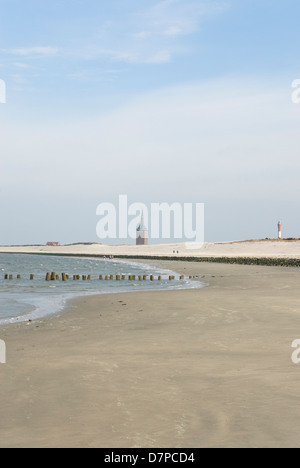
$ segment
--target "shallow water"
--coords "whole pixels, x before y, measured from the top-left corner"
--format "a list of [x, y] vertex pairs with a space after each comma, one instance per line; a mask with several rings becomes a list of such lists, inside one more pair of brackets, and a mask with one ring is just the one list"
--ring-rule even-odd
[[[121, 292], [152, 290], [181, 289], [188, 288], [198, 288], [204, 286], [199, 282], [187, 280], [179, 281], [179, 275], [168, 270], [162, 270], [149, 265], [119, 260], [106, 260], [97, 258], [55, 257], [42, 255], [0, 254], [0, 325], [11, 323], [37, 319], [59, 312], [64, 306], [68, 299], [85, 295], [90, 295]], [[61, 277], [61, 273], [69, 274], [70, 278], [68, 282], [57, 281], [45, 282], [46, 272], [56, 272]], [[106, 275], [126, 275], [126, 281], [99, 281], [99, 274]], [[145, 281], [128, 281], [128, 275], [150, 275], [151, 273], [157, 278], [153, 283], [149, 278]], [[73, 275], [91, 275], [91, 281], [73, 281]], [[14, 280], [4, 280], [4, 274], [13, 275]], [[173, 274], [177, 277], [175, 281], [169, 282], [169, 274]], [[34, 280], [30, 282], [30, 274], [34, 274]], [[157, 281], [158, 274], [162, 276], [162, 281]], [[17, 279], [17, 274], [21, 274], [21, 280]]]

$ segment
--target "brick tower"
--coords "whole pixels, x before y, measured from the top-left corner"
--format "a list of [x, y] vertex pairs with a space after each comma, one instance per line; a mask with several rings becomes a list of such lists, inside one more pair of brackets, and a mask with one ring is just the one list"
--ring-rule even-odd
[[142, 213], [141, 219], [141, 223], [138, 225], [137, 230], [136, 245], [148, 245], [148, 230], [145, 224], [144, 219], [144, 214]]

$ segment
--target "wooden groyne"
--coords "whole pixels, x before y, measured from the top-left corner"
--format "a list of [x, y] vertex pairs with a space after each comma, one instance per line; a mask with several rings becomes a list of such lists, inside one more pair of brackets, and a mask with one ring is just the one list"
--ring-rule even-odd
[[[60, 275], [55, 272], [47, 272], [45, 276], [45, 281], [48, 282], [60, 281], [65, 282], [69, 281], [72, 278], [73, 281], [90, 281], [95, 280], [104, 281], [118, 281], [118, 282], [127, 280], [130, 281], [135, 281], [144, 282], [149, 280], [152, 282], [157, 281], [161, 282], [166, 280], [173, 281], [183, 281], [187, 278], [183, 275], [182, 275], [177, 278], [173, 275], [163, 278], [163, 275], [154, 276], [156, 275], [123, 275], [119, 274], [115, 275], [110, 274], [104, 275], [102, 274], [95, 276], [85, 274], [83, 275], [69, 275], [63, 272]], [[4, 280], [13, 280], [14, 276], [11, 274], [4, 274]], [[35, 277], [35, 274], [29, 274], [29, 281], [34, 281]], [[21, 275], [18, 274], [16, 278], [19, 280], [21, 279]], [[194, 279], [197, 277], [191, 277]]]

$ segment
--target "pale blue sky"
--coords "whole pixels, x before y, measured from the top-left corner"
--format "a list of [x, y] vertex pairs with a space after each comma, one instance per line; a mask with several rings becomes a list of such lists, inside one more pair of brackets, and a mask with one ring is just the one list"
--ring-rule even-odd
[[0, 244], [42, 242], [53, 239], [64, 242], [96, 240], [96, 206], [101, 202], [117, 200], [119, 194], [128, 193], [131, 202], [206, 202], [206, 240], [225, 240], [275, 236], [277, 220], [282, 217], [286, 235], [300, 237], [299, 202], [299, 139], [300, 107], [291, 102], [291, 82], [300, 77], [299, 21], [300, 5], [298, 0], [207, 0], [166, 0], [160, 1], [138, 0], [42, 0], [0, 0], [0, 76], [7, 84], [7, 105], [0, 104]]

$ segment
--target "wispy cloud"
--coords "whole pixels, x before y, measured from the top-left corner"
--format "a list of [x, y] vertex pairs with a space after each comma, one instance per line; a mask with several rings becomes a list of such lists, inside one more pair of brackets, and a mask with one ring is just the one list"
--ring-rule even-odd
[[[32, 62], [35, 61], [34, 68], [40, 71], [43, 76], [50, 75], [54, 59], [64, 60], [67, 77], [71, 80], [93, 82], [108, 80], [107, 76], [99, 78], [99, 68], [101, 74], [101, 64], [103, 69], [113, 68], [122, 63], [130, 66], [139, 65], [158, 67], [176, 60], [178, 56], [190, 51], [189, 47], [193, 47], [193, 41], [187, 42], [187, 36], [195, 34], [200, 28], [203, 21], [214, 15], [222, 13], [229, 6], [222, 0], [164, 0], [156, 2], [147, 2], [148, 8], [141, 7], [133, 12], [124, 9], [124, 15], [109, 16], [100, 18], [96, 26], [92, 27], [83, 21], [82, 29], [72, 36], [65, 36], [64, 41], [56, 46], [52, 45], [50, 36], [46, 43], [28, 43], [21, 47], [13, 47], [0, 49], [6, 60], [5, 66], [9, 69], [10, 76], [14, 75], [13, 81], [21, 83], [22, 79], [17, 74], [33, 68]], [[97, 71], [91, 69], [91, 65], [84, 62], [97, 62]], [[32, 82], [33, 76], [26, 76], [27, 81]]]
[[23, 57], [35, 56], [44, 57], [54, 56], [58, 54], [58, 50], [59, 51], [57, 47], [47, 46], [37, 46], [33, 47], [24, 47], [20, 48], [8, 49], [4, 50], [5, 53], [12, 55]]
[[126, 47], [121, 47], [118, 49], [104, 49], [100, 47], [92, 46], [88, 46], [74, 51], [62, 51], [62, 55], [67, 56], [79, 57], [81, 59], [89, 61], [104, 58], [112, 62], [125, 62], [129, 64], [156, 64], [169, 62], [171, 58], [171, 54], [167, 49], [155, 50], [148, 49], [147, 51], [142, 49]]
[[141, 40], [147, 39], [150, 35], [150, 32], [146, 31], [140, 31], [140, 32], [132, 34], [132, 36], [134, 39]]
[[163, 0], [147, 8], [141, 9], [137, 12], [125, 16], [121, 21], [110, 22], [109, 27], [101, 28], [101, 46], [98, 45], [99, 39], [90, 37], [89, 43], [82, 43], [70, 53], [83, 59], [90, 60], [105, 58], [114, 62], [118, 61], [134, 64], [161, 64], [170, 62], [176, 54], [183, 52], [181, 37], [191, 35], [198, 31], [203, 21], [210, 16], [222, 13], [229, 6], [222, 1], [192, 0]]
[[[101, 32], [100, 36], [94, 31], [90, 31], [90, 36], [75, 47], [60, 47], [59, 55], [66, 57], [70, 56], [85, 60], [105, 59], [114, 62], [125, 62], [131, 64], [161, 64], [170, 62], [177, 53], [184, 53], [180, 37], [194, 34], [198, 31], [203, 21], [214, 15], [219, 14], [228, 8], [228, 4], [221, 0], [163, 0], [150, 7], [126, 15], [120, 20], [105, 22], [105, 27], [100, 27]], [[57, 49], [49, 48], [49, 55], [58, 53]]]
[[163, 50], [159, 51], [152, 56], [151, 56], [147, 59], [145, 61], [146, 64], [160, 64], [167, 63], [171, 61], [171, 53], [167, 50]]
[[18, 74], [14, 74], [11, 76], [15, 84], [24, 85], [22, 84], [27, 84], [28, 82], [22, 75]]
[[161, 64], [170, 62], [176, 54], [184, 52], [179, 38], [195, 33], [199, 29], [201, 24], [209, 15], [221, 14], [228, 6], [221, 0], [162, 0], [146, 8], [142, 8], [134, 13], [127, 13], [121, 18], [113, 19], [107, 18], [103, 20], [103, 28], [100, 23], [97, 30], [88, 30], [84, 39], [78, 37], [57, 47], [50, 45], [39, 45], [6, 49], [1, 50], [6, 54], [12, 56], [19, 57], [19, 62], [15, 66], [22, 68], [26, 67], [22, 60], [29, 59], [38, 59], [59, 57], [83, 60], [94, 60], [103, 59], [114, 62], [123, 62], [134, 64]]
[[30, 67], [31, 66], [25, 63], [20, 62], [16, 62], [12, 64], [14, 65], [14, 67], [21, 69], [29, 69]]
[[164, 35], [169, 36], [177, 36], [183, 34], [183, 29], [177, 25], [178, 26], [171, 26], [164, 31]]
[[[77, 197], [76, 187], [81, 186], [88, 193], [99, 194], [99, 176], [105, 163], [108, 176], [101, 184], [102, 193], [118, 192], [124, 181], [124, 170], [128, 175], [128, 186], [143, 191], [145, 170], [149, 181], [147, 188], [149, 196], [153, 196], [153, 180], [157, 181], [163, 193], [172, 192], [176, 187], [175, 181], [180, 179], [188, 195], [202, 193], [209, 194], [217, 199], [235, 197], [237, 192], [246, 201], [250, 192], [253, 199], [268, 197], [278, 199], [278, 180], [282, 185], [281, 199], [299, 199], [298, 178], [300, 163], [296, 142], [299, 122], [297, 110], [286, 97], [286, 91], [270, 84], [268, 80], [259, 85], [245, 80], [227, 80], [223, 78], [206, 84], [190, 84], [164, 89], [141, 96], [129, 104], [97, 118], [86, 121], [56, 123], [47, 127], [46, 133], [42, 132], [43, 125], [3, 123], [1, 141], [3, 152], [12, 156], [4, 161], [2, 170], [15, 184], [17, 179], [20, 189], [29, 184], [39, 190], [53, 191], [53, 180], [63, 193], [73, 193]], [[70, 163], [75, 168], [70, 179]], [[7, 175], [12, 159], [15, 163]], [[21, 159], [24, 152], [28, 155], [26, 159]], [[136, 180], [143, 180], [138, 188]], [[119, 170], [117, 175], [115, 169], [117, 163]], [[40, 165], [42, 153], [44, 164]], [[53, 164], [48, 166], [49, 157]], [[57, 163], [61, 169], [57, 173]], [[270, 157], [273, 165], [270, 170]], [[91, 150], [86, 152], [87, 144]]]
[[135, 62], [150, 64], [158, 64], [170, 62], [175, 54], [184, 52], [180, 41], [182, 36], [187, 36], [196, 33], [201, 27], [202, 22], [212, 16], [220, 14], [229, 8], [229, 5], [223, 1], [191, 0], [163, 0], [153, 5], [152, 7], [141, 10], [133, 15], [130, 22], [133, 31], [130, 35], [133, 40], [127, 42], [128, 50], [135, 51], [136, 57]]
[[143, 30], [147, 31], [147, 37], [155, 35], [167, 36], [171, 37], [192, 34], [198, 30], [202, 21], [213, 15], [219, 14], [229, 8], [228, 3], [218, 1], [196, 0], [164, 0], [151, 7], [138, 13], [139, 20], [143, 25]]

